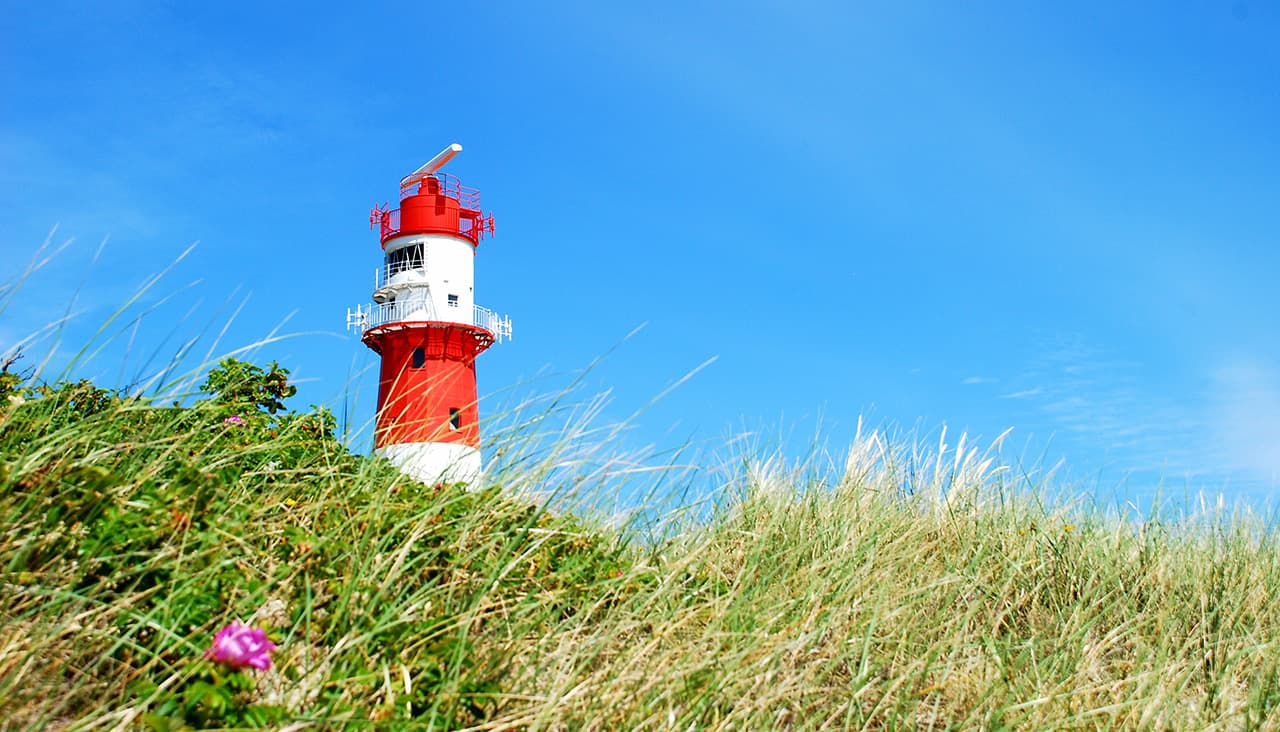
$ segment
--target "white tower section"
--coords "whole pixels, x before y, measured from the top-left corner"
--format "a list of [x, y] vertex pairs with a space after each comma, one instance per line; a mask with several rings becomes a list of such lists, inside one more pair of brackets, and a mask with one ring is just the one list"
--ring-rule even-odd
[[475, 244], [456, 236], [433, 234], [415, 234], [389, 239], [385, 246], [385, 263], [375, 279], [375, 289], [372, 297], [379, 309], [383, 322], [414, 320], [453, 322], [471, 325], [477, 321], [474, 298], [474, 272]]

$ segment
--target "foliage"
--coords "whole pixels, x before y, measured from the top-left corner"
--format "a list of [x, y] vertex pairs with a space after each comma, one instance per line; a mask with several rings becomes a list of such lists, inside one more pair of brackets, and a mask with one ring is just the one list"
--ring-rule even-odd
[[[179, 730], [231, 727], [253, 729], [266, 728], [287, 719], [287, 710], [277, 705], [266, 704], [256, 701], [257, 692], [253, 677], [246, 673], [228, 671], [203, 661], [195, 673], [181, 683], [173, 692], [162, 695], [163, 701], [141, 717], [147, 726], [155, 732], [175, 732]], [[156, 696], [159, 689], [146, 680], [134, 686], [134, 692], [140, 696]]]
[[23, 356], [22, 351], [19, 349], [0, 357], [0, 407], [5, 402], [16, 404], [25, 400], [25, 391], [21, 385], [31, 377], [31, 370], [24, 373], [13, 368]]
[[273, 415], [285, 408], [283, 400], [296, 395], [297, 388], [288, 382], [288, 371], [272, 360], [265, 369], [233, 358], [224, 358], [217, 367], [211, 370], [201, 388], [205, 392], [214, 395], [217, 401], [236, 409], [263, 410]]
[[[843, 476], [823, 482], [801, 469], [752, 466], [727, 476], [728, 496], [704, 519], [654, 546], [512, 496], [503, 485], [551, 486], [563, 459], [528, 460], [474, 488], [411, 482], [382, 460], [353, 455], [333, 435], [333, 416], [322, 408], [296, 413], [285, 408], [287, 370], [223, 361], [206, 383], [211, 396], [186, 406], [158, 407], [85, 382], [5, 386], [20, 397], [0, 410], [0, 714], [12, 727], [149, 727], [156, 730], [266, 727], [476, 729], [1171, 729], [1280, 727], [1280, 608], [1271, 589], [1280, 585], [1280, 549], [1263, 525], [1247, 516], [1149, 517], [1135, 522], [1046, 503], [1041, 494], [1005, 484], [991, 464], [967, 452], [942, 460], [872, 434], [857, 437]], [[201, 658], [218, 629], [235, 620], [263, 627], [277, 648], [269, 669], [229, 672]]]
[[[412, 485], [385, 463], [351, 455], [333, 436], [334, 417], [321, 407], [304, 413], [247, 410], [227, 394], [261, 394], [253, 383], [186, 407], [157, 407], [79, 382], [33, 388], [32, 399], [5, 412], [0, 430], [0, 519], [8, 529], [0, 546], [0, 580], [14, 589], [0, 611], [14, 627], [46, 627], [74, 621], [78, 630], [34, 637], [64, 638], [55, 653], [84, 680], [75, 694], [49, 695], [62, 673], [52, 668], [34, 683], [18, 659], [51, 652], [39, 643], [0, 656], [0, 696], [36, 709], [29, 722], [89, 713], [94, 704], [138, 706], [153, 728], [255, 726], [290, 719], [366, 718], [431, 720], [442, 727], [469, 724], [494, 712], [503, 658], [477, 649], [474, 634], [486, 625], [489, 603], [538, 591], [546, 601], [545, 613], [572, 612], [569, 597], [588, 583], [594, 564], [615, 568], [616, 554], [593, 537], [558, 530], [570, 524], [499, 496], [496, 490], [470, 493], [458, 487]], [[253, 618], [267, 627], [281, 647], [281, 661], [251, 686], [198, 660], [217, 625]], [[392, 703], [369, 664], [393, 662], [407, 687]], [[259, 374], [264, 382], [288, 372], [273, 365], [267, 372], [225, 360], [209, 388], [224, 388], [227, 374]], [[333, 678], [315, 679], [305, 665], [345, 642], [347, 650], [329, 660]], [[554, 573], [545, 583], [524, 564]], [[420, 605], [408, 623], [403, 601]], [[507, 563], [516, 554], [524, 556], [518, 572]], [[386, 700], [370, 710], [368, 699]]]

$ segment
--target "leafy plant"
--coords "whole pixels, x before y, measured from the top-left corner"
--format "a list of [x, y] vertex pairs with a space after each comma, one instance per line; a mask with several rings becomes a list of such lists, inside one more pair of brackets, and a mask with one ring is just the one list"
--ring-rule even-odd
[[274, 361], [268, 363], [266, 369], [234, 358], [224, 358], [217, 367], [211, 370], [201, 388], [205, 392], [214, 395], [215, 401], [237, 409], [261, 410], [273, 415], [285, 409], [283, 400], [295, 395], [298, 389], [287, 381], [289, 372]]

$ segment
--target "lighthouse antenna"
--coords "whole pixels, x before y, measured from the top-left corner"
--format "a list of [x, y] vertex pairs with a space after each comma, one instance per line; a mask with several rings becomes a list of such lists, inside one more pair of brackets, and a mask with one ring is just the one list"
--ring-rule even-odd
[[403, 179], [400, 185], [404, 187], [433, 174], [451, 160], [457, 153], [461, 152], [462, 146], [457, 143], [453, 143]]

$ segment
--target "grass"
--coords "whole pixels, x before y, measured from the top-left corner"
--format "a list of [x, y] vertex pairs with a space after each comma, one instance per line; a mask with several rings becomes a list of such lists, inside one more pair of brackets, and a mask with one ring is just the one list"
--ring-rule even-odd
[[[334, 438], [324, 413], [274, 413], [218, 397], [166, 408], [80, 382], [35, 391], [9, 380], [0, 403], [0, 722], [7, 729], [85, 729], [243, 726], [511, 730], [724, 729], [1280, 729], [1280, 552], [1259, 521], [1245, 514], [1144, 521], [1054, 504], [971, 446], [927, 450], [861, 429], [839, 474], [747, 458], [725, 476], [720, 499], [695, 519], [675, 517], [659, 538], [520, 498], [569, 499], [582, 484], [572, 456], [579, 433], [563, 433], [547, 445], [528, 432], [506, 434], [484, 485], [473, 491], [412, 483], [379, 460], [353, 455]], [[271, 668], [234, 693], [234, 704], [265, 711], [236, 717], [201, 697], [211, 671], [200, 658], [217, 628], [234, 618], [264, 626], [279, 647]], [[607, 469], [587, 474], [610, 489]]]

